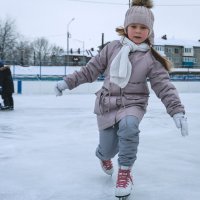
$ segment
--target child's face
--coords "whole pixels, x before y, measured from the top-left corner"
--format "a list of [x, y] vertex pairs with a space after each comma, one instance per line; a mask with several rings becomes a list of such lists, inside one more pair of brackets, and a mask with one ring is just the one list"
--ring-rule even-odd
[[145, 25], [139, 24], [132, 24], [128, 26], [127, 30], [128, 38], [136, 44], [140, 44], [146, 40], [148, 38], [149, 34], [149, 30]]

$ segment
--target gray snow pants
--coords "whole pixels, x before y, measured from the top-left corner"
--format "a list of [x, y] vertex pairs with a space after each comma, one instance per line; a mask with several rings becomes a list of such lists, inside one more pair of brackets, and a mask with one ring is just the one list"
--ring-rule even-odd
[[118, 164], [121, 166], [132, 166], [134, 163], [136, 159], [137, 149], [139, 142], [139, 121], [137, 117], [133, 116], [126, 116], [116, 124], [113, 126], [103, 130], [99, 132], [99, 144], [96, 150], [96, 155], [99, 159], [104, 160], [108, 160], [112, 158], [118, 153]]

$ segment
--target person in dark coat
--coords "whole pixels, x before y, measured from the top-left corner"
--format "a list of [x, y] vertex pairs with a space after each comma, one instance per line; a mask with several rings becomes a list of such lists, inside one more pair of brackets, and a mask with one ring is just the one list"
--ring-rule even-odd
[[14, 101], [12, 95], [14, 92], [14, 85], [11, 72], [10, 67], [6, 65], [4, 67], [4, 62], [2, 61], [0, 61], [0, 85], [1, 91], [0, 93], [3, 100], [3, 106], [1, 106], [1, 110], [13, 110], [14, 108]]

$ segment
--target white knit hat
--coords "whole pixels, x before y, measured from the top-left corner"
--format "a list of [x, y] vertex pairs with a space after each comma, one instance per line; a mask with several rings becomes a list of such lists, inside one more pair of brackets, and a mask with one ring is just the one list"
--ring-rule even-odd
[[146, 26], [150, 31], [149, 38], [151, 43], [153, 44], [154, 35], [153, 28], [154, 20], [154, 16], [151, 10], [151, 9], [153, 6], [153, 4], [151, 0], [132, 0], [132, 5], [127, 11], [125, 17], [124, 24], [125, 32], [130, 24], [142, 24]]

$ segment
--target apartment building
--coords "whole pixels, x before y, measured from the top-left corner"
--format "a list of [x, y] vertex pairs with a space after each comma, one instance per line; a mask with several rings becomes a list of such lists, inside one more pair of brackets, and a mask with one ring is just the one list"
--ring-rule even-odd
[[166, 57], [171, 61], [173, 62], [175, 68], [200, 68], [200, 41], [181, 40], [179, 39], [167, 39], [166, 35], [161, 38], [159, 38], [155, 39], [154, 46], [153, 46], [155, 50], [156, 50], [162, 55]]

